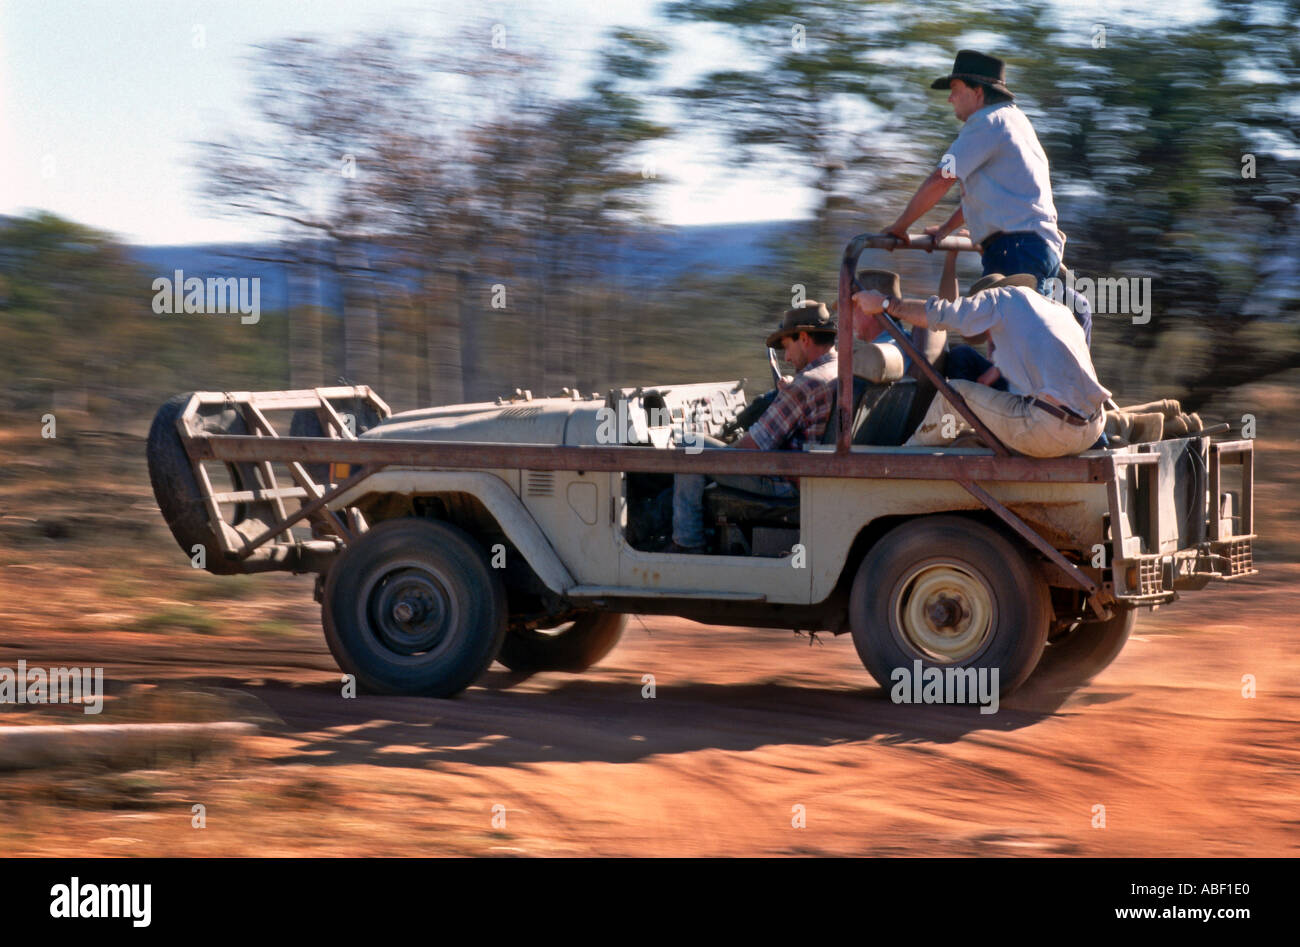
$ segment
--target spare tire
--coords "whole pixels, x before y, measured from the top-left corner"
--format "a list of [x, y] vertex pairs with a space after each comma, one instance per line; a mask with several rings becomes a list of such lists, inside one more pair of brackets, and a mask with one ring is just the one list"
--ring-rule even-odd
[[[175, 396], [164, 404], [155, 415], [147, 440], [147, 457], [152, 487], [161, 512], [179, 546], [188, 557], [195, 554], [195, 546], [203, 546], [205, 568], [213, 574], [235, 574], [247, 571], [240, 562], [226, 557], [213, 525], [190, 459], [185, 450], [177, 425], [178, 420], [193, 395], [188, 393]], [[233, 514], [220, 525], [228, 545], [236, 548], [265, 530], [275, 518], [274, 505], [269, 501], [233, 504]], [[241, 415], [233, 405], [201, 406], [191, 423], [192, 433], [244, 435], [250, 433]], [[232, 487], [235, 491], [266, 486], [256, 464], [243, 462], [225, 464]]]

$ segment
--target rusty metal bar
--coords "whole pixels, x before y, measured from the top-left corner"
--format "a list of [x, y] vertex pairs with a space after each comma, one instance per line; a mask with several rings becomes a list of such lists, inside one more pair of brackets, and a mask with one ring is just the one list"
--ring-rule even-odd
[[954, 478], [965, 489], [1035, 547], [1082, 589], [1091, 595], [1099, 590], [1098, 584], [1067, 559], [1056, 549], [1012, 511], [991, 495], [978, 484], [966, 479]]
[[[279, 490], [272, 463], [268, 461], [262, 461], [258, 465], [269, 491], [281, 521], [288, 515], [283, 499], [279, 495]], [[255, 431], [260, 427], [271, 437], [278, 436], [265, 415], [250, 401], [244, 404], [246, 410], [244, 414], [246, 424]]]
[[348, 428], [343, 419], [328, 401], [322, 397], [321, 400], [321, 412], [327, 416], [337, 428], [341, 439], [345, 439], [350, 440], [355, 439], [355, 434]]
[[905, 250], [919, 250], [927, 252], [955, 250], [959, 251], [980, 252], [980, 247], [967, 237], [949, 236], [935, 243], [933, 236], [925, 233], [917, 234], [908, 233], [909, 245], [904, 247], [898, 238], [890, 234], [863, 234], [853, 239], [862, 241], [862, 249]]
[[[842, 259], [839, 278], [838, 327], [837, 339], [840, 356], [837, 407], [836, 453], [849, 453], [852, 421], [852, 294], [861, 289], [856, 281], [857, 260], [866, 247], [893, 249], [901, 243], [895, 236], [880, 234], [861, 234], [850, 240]], [[881, 313], [880, 320], [885, 329], [936, 389], [998, 456], [1011, 457], [1011, 451], [990, 431], [942, 376], [915, 347], [900, 325], [886, 313]], [[947, 238], [936, 243], [930, 235], [909, 235], [909, 240], [917, 241], [916, 249], [978, 250], [967, 238]]]
[[216, 501], [210, 477], [200, 460], [196, 459], [191, 455], [190, 461], [204, 498], [204, 502], [210, 520], [214, 528], [214, 535], [222, 553], [228, 553], [232, 551], [226, 539], [225, 532], [217, 525], [224, 522], [219, 505]]
[[478, 469], [489, 468], [620, 472], [762, 474], [785, 476], [924, 479], [973, 479], [996, 481], [1101, 483], [1112, 477], [1114, 468], [1109, 455], [1052, 458], [1006, 457], [961, 452], [938, 453], [936, 448], [857, 448], [845, 456], [827, 450], [797, 451], [749, 451], [710, 447], [693, 452], [629, 446], [566, 446], [365, 438], [349, 441], [326, 438], [296, 437], [269, 438], [246, 435], [199, 435], [191, 437], [190, 446], [197, 458], [235, 462], [261, 460], [422, 467], [448, 469]]

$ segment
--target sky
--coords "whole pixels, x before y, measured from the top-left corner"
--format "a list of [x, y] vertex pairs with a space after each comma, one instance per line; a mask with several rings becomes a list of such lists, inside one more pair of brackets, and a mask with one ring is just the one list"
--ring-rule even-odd
[[[112, 232], [134, 243], [181, 244], [250, 240], [267, 236], [243, 222], [221, 217], [200, 199], [193, 164], [199, 140], [230, 140], [256, 131], [247, 124], [250, 85], [247, 55], [252, 44], [305, 33], [336, 39], [387, 29], [448, 36], [465, 20], [501, 22], [530, 44], [540, 43], [563, 64], [576, 92], [593, 49], [611, 26], [666, 28], [656, 17], [657, 0], [363, 0], [1, 0], [0, 13], [0, 214], [20, 214], [39, 208]], [[789, 219], [808, 216], [816, 195], [808, 189], [771, 171], [723, 169], [701, 141], [682, 139], [656, 144], [655, 169], [671, 182], [661, 185], [657, 216], [671, 225]], [[675, 81], [734, 60], [736, 49], [719, 33], [693, 26], [671, 29], [679, 48], [665, 73]], [[1182, 15], [1196, 12], [1197, 1], [1177, 4], [1059, 0], [1064, 14], [1081, 18], [1114, 16], [1117, 8]]]

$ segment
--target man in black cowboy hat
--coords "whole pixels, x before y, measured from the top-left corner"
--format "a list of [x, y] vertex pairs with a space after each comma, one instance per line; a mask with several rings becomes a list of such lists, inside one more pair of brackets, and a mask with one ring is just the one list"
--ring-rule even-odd
[[[1031, 273], [1037, 278], [1036, 289], [1046, 296], [1052, 291], [1048, 281], [1059, 277], [1066, 237], [1058, 229], [1047, 158], [1027, 117], [1014, 105], [1014, 97], [1005, 84], [1005, 61], [968, 49], [957, 53], [951, 75], [935, 80], [930, 88], [951, 90], [948, 100], [964, 126], [936, 169], [919, 188], [899, 217], [885, 230], [906, 243], [908, 227], [935, 206], [957, 180], [962, 194], [958, 210], [943, 224], [926, 229], [939, 240], [964, 224], [982, 251], [983, 273]], [[1076, 314], [1088, 338], [1091, 328]]]
[[[797, 372], [792, 381], [782, 385], [776, 398], [744, 436], [730, 446], [742, 449], [773, 450], [801, 450], [805, 444], [818, 442], [829, 420], [838, 369], [835, 347], [837, 324], [823, 303], [809, 300], [785, 313], [779, 327], [767, 337], [767, 346], [779, 350]], [[703, 528], [703, 497], [706, 475], [680, 474], [674, 476], [672, 544], [662, 551], [674, 553], [701, 553], [706, 550]], [[752, 475], [720, 475], [709, 478], [720, 484], [766, 496], [795, 496], [798, 488], [794, 482], [780, 477]], [[709, 438], [704, 446], [728, 446]]]
[[[949, 301], [933, 295], [927, 300], [910, 300], [868, 289], [853, 295], [855, 334], [872, 339], [882, 326], [878, 317], [881, 311], [918, 327], [950, 330], [968, 338], [986, 334], [993, 345], [993, 362], [1010, 385], [1005, 392], [968, 380], [950, 380], [950, 385], [995, 436], [1013, 450], [1034, 457], [1056, 457], [1080, 453], [1095, 445], [1105, 425], [1104, 403], [1111, 393], [1098, 382], [1082, 330], [1066, 307], [1035, 292], [1036, 276], [1029, 274], [1004, 275], [992, 272], [974, 283], [963, 300]], [[941, 446], [951, 442], [970, 429], [943, 396], [936, 395], [923, 421], [905, 445]]]

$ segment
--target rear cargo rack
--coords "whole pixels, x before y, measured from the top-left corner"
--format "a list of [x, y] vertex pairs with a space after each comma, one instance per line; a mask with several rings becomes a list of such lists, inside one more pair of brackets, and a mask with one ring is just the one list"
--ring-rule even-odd
[[[1204, 530], [1193, 542], [1180, 543], [1169, 495], [1162, 496], [1161, 482], [1162, 446], [1173, 442], [1139, 446], [1134, 452], [1116, 452], [1117, 477], [1109, 485], [1115, 598], [1133, 604], [1157, 604], [1175, 599], [1180, 588], [1198, 588], [1210, 579], [1231, 581], [1258, 574], [1253, 555], [1253, 440], [1209, 442], [1204, 459], [1204, 509], [1197, 513]], [[1236, 493], [1223, 488], [1233, 486], [1225, 480], [1225, 469], [1237, 469]], [[1173, 489], [1166, 482], [1165, 493]]]

